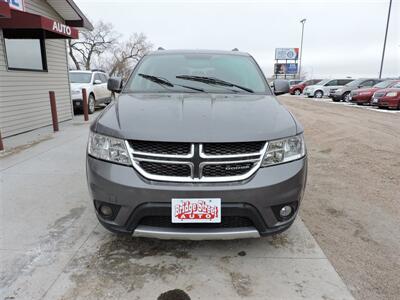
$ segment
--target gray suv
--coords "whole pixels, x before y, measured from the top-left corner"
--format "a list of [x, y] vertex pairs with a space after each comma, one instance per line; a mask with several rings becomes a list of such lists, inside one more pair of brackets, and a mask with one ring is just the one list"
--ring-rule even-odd
[[[257, 237], [281, 232], [290, 227], [296, 217], [306, 184], [307, 166], [306, 148], [303, 136], [303, 128], [290, 112], [281, 105], [269, 87], [263, 74], [256, 62], [249, 54], [237, 51], [169, 51], [163, 50], [150, 53], [141, 59], [123, 88], [118, 78], [109, 78], [108, 89], [120, 93], [119, 99], [104, 110], [91, 126], [87, 156], [87, 179], [97, 216], [101, 224], [110, 231], [127, 233], [137, 236], [167, 239], [229, 239]], [[276, 81], [277, 86], [284, 83]]]
[[351, 91], [361, 88], [366, 88], [371, 87], [378, 83], [382, 81], [383, 80], [378, 79], [368, 78], [361, 78], [350, 82], [346, 84], [342, 87], [331, 88], [330, 91], [329, 96], [333, 101], [337, 102], [342, 101], [349, 102], [350, 100], [350, 95]]

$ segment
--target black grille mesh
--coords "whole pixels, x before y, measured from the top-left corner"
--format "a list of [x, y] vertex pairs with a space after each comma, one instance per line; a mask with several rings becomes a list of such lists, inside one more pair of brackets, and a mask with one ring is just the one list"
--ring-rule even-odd
[[255, 163], [249, 162], [244, 163], [226, 164], [205, 165], [203, 168], [202, 176], [207, 177], [217, 177], [232, 176], [236, 176], [245, 174], [250, 171], [254, 164]]
[[155, 175], [167, 176], [184, 177], [188, 177], [191, 175], [191, 171], [189, 166], [184, 164], [173, 164], [159, 163], [143, 161], [141, 163], [140, 161], [140, 166], [148, 173]]
[[203, 144], [203, 150], [205, 154], [210, 155], [233, 155], [238, 154], [255, 153], [261, 151], [265, 143], [263, 142], [245, 142], [241, 143], [207, 143]]
[[131, 147], [136, 151], [145, 152], [155, 154], [179, 155], [186, 155], [190, 153], [191, 145], [190, 143], [186, 143], [164, 142], [159, 142], [141, 141], [136, 140], [130, 141]]
[[172, 223], [171, 220], [171, 216], [148, 216], [141, 219], [138, 225], [143, 225], [156, 227], [179, 228], [233, 228], [250, 227], [254, 227], [253, 222], [249, 218], [237, 216], [221, 216], [221, 223], [184, 223], [186, 224]]

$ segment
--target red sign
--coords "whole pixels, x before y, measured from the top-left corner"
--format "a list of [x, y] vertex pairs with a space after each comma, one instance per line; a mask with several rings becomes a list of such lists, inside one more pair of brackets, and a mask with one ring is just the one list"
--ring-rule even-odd
[[75, 28], [66, 25], [60, 22], [46, 18], [42, 17], [42, 28], [48, 31], [51, 31], [58, 34], [66, 36], [71, 38], [76, 39], [79, 37], [79, 31]]
[[172, 199], [172, 223], [194, 223], [198, 222], [217, 223], [221, 222], [221, 214], [220, 210], [221, 206], [221, 199]]
[[79, 37], [79, 33], [78, 29], [68, 26], [61, 22], [56, 20], [50, 19], [46, 17], [16, 10], [11, 10], [11, 18], [5, 19], [0, 19], [0, 28], [15, 29], [41, 29], [46, 31], [46, 38], [69, 38], [76, 39]]

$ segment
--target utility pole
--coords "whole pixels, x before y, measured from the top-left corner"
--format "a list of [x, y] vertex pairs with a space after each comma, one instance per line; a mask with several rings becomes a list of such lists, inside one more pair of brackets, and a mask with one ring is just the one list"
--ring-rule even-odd
[[389, 25], [390, 17], [391, 12], [392, 0], [390, 0], [389, 5], [389, 7], [387, 21], [385, 35], [383, 49], [381, 62], [379, 75], [379, 79], [381, 79], [382, 75], [382, 73], [384, 61], [385, 52], [386, 46], [387, 37]]
[[304, 25], [306, 21], [306, 19], [302, 19], [301, 21], [300, 19], [300, 23], [302, 23], [302, 27], [301, 40], [300, 52], [299, 65], [299, 74], [298, 76], [300, 79], [301, 75], [301, 67], [302, 61], [303, 45], [304, 28]]

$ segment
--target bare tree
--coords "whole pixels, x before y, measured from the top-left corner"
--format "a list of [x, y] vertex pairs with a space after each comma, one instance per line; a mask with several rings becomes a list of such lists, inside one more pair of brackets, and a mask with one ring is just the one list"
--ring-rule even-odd
[[110, 70], [109, 75], [112, 76], [120, 76], [124, 78], [127, 78], [134, 64], [136, 64], [140, 58], [151, 50], [153, 46], [147, 39], [147, 37], [142, 33], [139, 34], [135, 33], [130, 36], [128, 40], [120, 43], [116, 44], [113, 49], [113, 57], [110, 61], [109, 70]]
[[95, 58], [111, 49], [116, 42], [119, 36], [114, 30], [112, 24], [99, 21], [94, 27], [93, 31], [82, 31], [80, 40], [68, 40], [69, 51], [69, 55], [74, 64], [77, 69], [83, 68], [90, 71], [92, 62]]

